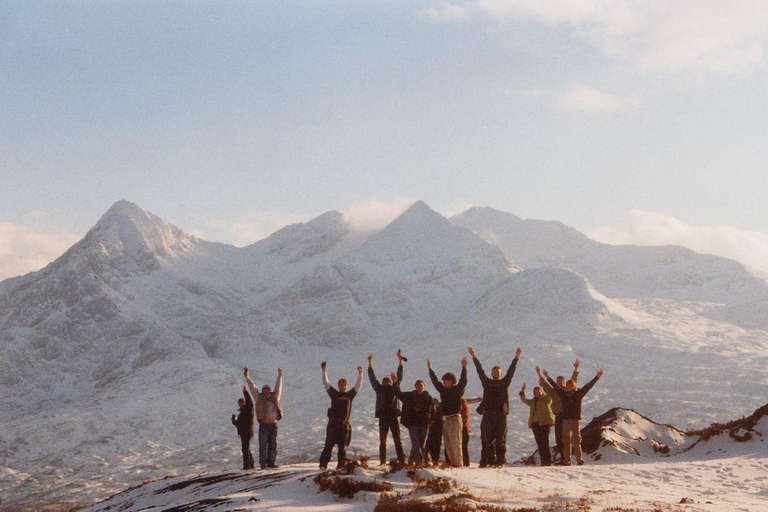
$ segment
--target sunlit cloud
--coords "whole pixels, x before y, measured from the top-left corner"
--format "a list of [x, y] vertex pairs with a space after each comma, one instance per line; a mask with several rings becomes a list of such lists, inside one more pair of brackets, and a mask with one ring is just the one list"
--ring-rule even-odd
[[681, 0], [673, 2], [661, 1], [615, 0], [472, 0], [461, 2], [437, 2], [423, 9], [420, 14], [423, 18], [442, 23], [456, 23], [474, 19], [490, 19], [500, 24], [512, 27], [516, 23], [533, 21], [544, 26], [565, 26], [570, 29], [572, 37], [587, 41], [607, 56], [624, 59], [635, 64], [641, 69], [661, 69], [669, 71], [695, 69], [726, 73], [744, 73], [764, 65], [765, 48], [768, 43], [768, 10], [763, 0], [742, 0], [738, 2], [724, 2], [720, 0]]
[[743, 230], [726, 224], [708, 225], [692, 225], [673, 217], [657, 213], [637, 210], [632, 210], [625, 220], [617, 224], [600, 228], [587, 233], [592, 238], [601, 242], [610, 244], [659, 245], [680, 245], [700, 253], [712, 254], [733, 259], [764, 272], [768, 272], [768, 233]]
[[57, 258], [78, 241], [83, 235], [63, 231], [47, 232], [22, 224], [0, 222], [0, 280], [21, 275], [39, 270]]

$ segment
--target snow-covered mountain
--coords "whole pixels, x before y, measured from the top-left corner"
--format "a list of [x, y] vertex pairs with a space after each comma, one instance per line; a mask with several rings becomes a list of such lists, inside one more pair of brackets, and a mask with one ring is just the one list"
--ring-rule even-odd
[[[281, 422], [280, 459], [286, 462], [313, 461], [321, 447], [327, 399], [320, 384], [319, 363], [327, 359], [332, 380], [343, 375], [352, 378], [370, 350], [379, 375], [395, 369], [394, 350], [402, 348], [410, 360], [405, 369], [405, 387], [426, 376], [425, 359], [431, 358], [436, 368], [456, 371], [468, 345], [474, 345], [485, 364], [507, 364], [517, 346], [525, 350], [513, 386], [533, 381], [532, 366], [540, 364], [555, 374], [568, 372], [573, 359], [580, 356], [585, 380], [602, 366], [607, 373], [585, 403], [586, 414], [621, 404], [684, 427], [735, 414], [750, 405], [760, 405], [768, 388], [768, 335], [757, 307], [767, 283], [736, 262], [680, 249], [603, 246], [560, 224], [521, 221], [510, 214], [475, 208], [449, 221], [420, 201], [376, 234], [353, 230], [339, 212], [328, 212], [308, 222], [289, 226], [250, 246], [239, 248], [196, 239], [132, 203], [120, 200], [68, 252], [41, 271], [0, 283], [0, 485], [9, 489], [0, 506], [20, 510], [39, 502], [85, 502], [150, 477], [230, 467], [238, 456], [229, 419], [240, 390], [242, 366], [250, 366], [258, 382], [273, 382], [277, 367], [285, 369], [285, 420]], [[355, 403], [353, 450], [371, 452], [377, 443], [372, 394], [367, 385]], [[531, 442], [522, 405], [510, 415], [509, 454], [527, 452]], [[468, 394], [480, 394], [480, 385], [471, 367]], [[472, 436], [473, 452], [480, 441]]]
[[730, 259], [698, 253], [676, 246], [641, 247], [628, 245], [616, 246], [596, 242], [574, 229], [556, 221], [524, 220], [512, 214], [485, 207], [476, 207], [450, 218], [453, 223], [473, 230], [485, 239], [501, 248], [508, 257], [524, 268], [557, 266], [571, 269], [585, 276], [595, 288], [612, 298], [661, 298], [712, 303], [717, 306], [709, 315], [747, 328], [768, 329], [768, 280], [765, 275]]

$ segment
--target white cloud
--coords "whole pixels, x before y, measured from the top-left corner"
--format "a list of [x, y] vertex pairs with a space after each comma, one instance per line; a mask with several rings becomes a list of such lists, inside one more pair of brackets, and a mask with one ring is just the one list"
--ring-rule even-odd
[[34, 271], [39, 270], [58, 257], [79, 240], [83, 236], [72, 233], [62, 231], [54, 232], [46, 232], [26, 225], [6, 222], [0, 222], [0, 280], [25, 274]]
[[622, 223], [597, 229], [587, 233], [591, 238], [608, 244], [661, 245], [679, 245], [701, 253], [708, 253], [733, 259], [762, 271], [768, 272], [768, 233], [742, 230], [725, 224], [696, 226], [672, 217], [657, 213], [637, 210], [632, 210]]
[[381, 229], [405, 211], [417, 201], [417, 199], [399, 197], [389, 200], [372, 199], [362, 202], [354, 203], [347, 208], [344, 212], [345, 217], [352, 229], [364, 231], [373, 231]]
[[[205, 227], [189, 229], [189, 233], [206, 240], [213, 240], [233, 244], [237, 246], [246, 246], [263, 239], [287, 225], [309, 221], [317, 215], [304, 215], [263, 210], [243, 214], [230, 218], [210, 218], [205, 220]], [[417, 199], [397, 197], [391, 200], [372, 199], [352, 204], [343, 211], [344, 217], [351, 229], [362, 231], [375, 231], [381, 229], [410, 207]]]
[[764, 49], [768, 43], [768, 9], [764, 0], [740, 0], [736, 3], [719, 0], [633, 0], [472, 0], [463, 2], [442, 2], [421, 10], [422, 17], [438, 22], [459, 22], [475, 18], [489, 18], [505, 25], [532, 21], [547, 26], [565, 25], [570, 28], [573, 37], [587, 41], [608, 56], [626, 59], [641, 68], [670, 70], [697, 69], [728, 73], [748, 72], [764, 64]]
[[630, 101], [623, 97], [594, 89], [585, 87], [579, 87], [567, 93], [560, 98], [560, 105], [567, 110], [596, 111], [601, 112], [623, 110], [629, 105]]

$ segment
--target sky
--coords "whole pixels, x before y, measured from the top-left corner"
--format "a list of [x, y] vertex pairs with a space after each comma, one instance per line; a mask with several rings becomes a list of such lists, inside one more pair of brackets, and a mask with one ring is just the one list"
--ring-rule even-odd
[[383, 222], [419, 198], [447, 216], [473, 205], [489, 206], [527, 218], [561, 221], [607, 243], [676, 244], [729, 257], [768, 270], [768, 218], [764, 207], [768, 181], [768, 1], [538, 0], [225, 2], [217, 1], [3, 1], [0, 9], [0, 280], [40, 268], [78, 240], [114, 202], [124, 198], [207, 240], [246, 246], [287, 224], [304, 221], [331, 209], [341, 211], [360, 222]]

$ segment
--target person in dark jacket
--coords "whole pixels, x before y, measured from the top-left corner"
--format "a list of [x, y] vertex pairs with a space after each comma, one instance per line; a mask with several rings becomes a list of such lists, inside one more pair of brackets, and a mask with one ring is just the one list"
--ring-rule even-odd
[[468, 351], [472, 358], [483, 387], [483, 395], [482, 404], [478, 411], [483, 415], [481, 422], [481, 454], [480, 467], [495, 466], [504, 466], [506, 462], [506, 450], [507, 416], [509, 412], [509, 401], [508, 390], [515, 372], [522, 350], [517, 348], [515, 356], [503, 377], [501, 366], [493, 366], [491, 379], [486, 375], [473, 347], [469, 347]]
[[243, 470], [254, 469], [254, 461], [253, 456], [250, 450], [250, 442], [254, 434], [254, 413], [253, 402], [245, 386], [242, 389], [244, 398], [238, 399], [239, 414], [235, 417], [234, 413], [231, 417], [231, 422], [237, 428], [237, 432], [241, 439], [241, 445], [243, 461]]
[[461, 361], [462, 368], [461, 375], [457, 383], [455, 374], [449, 372], [443, 375], [441, 383], [432, 368], [431, 361], [427, 361], [430, 379], [440, 395], [441, 402], [443, 429], [443, 438], [449, 463], [455, 467], [462, 467], [463, 463], [462, 450], [462, 421], [460, 413], [461, 409], [461, 400], [467, 384], [467, 373], [466, 366], [468, 361], [465, 356]]
[[443, 434], [442, 421], [443, 423], [442, 412], [438, 398], [433, 398], [432, 409], [432, 417], [428, 432], [426, 444], [426, 450], [425, 459], [430, 458], [433, 466], [437, 466], [439, 462]]
[[[562, 430], [563, 412], [561, 400], [541, 374], [539, 366], [535, 366], [539, 379], [539, 384], [543, 389], [546, 394], [552, 398], [551, 408], [555, 418], [555, 453], [561, 463], [563, 459], [563, 449]], [[574, 369], [571, 378], [578, 385], [580, 360], [577, 358], [573, 364]], [[563, 376], [558, 376], [555, 381], [559, 387], [564, 390], [566, 389], [566, 378]]]
[[400, 413], [396, 388], [392, 383], [402, 381], [403, 375], [403, 358], [399, 349], [397, 355], [399, 362], [397, 373], [393, 378], [385, 377], [380, 384], [377, 379], [372, 364], [373, 354], [369, 353], [368, 358], [368, 376], [376, 395], [375, 417], [379, 420], [379, 456], [381, 466], [387, 463], [387, 442], [388, 432], [391, 430], [399, 463], [405, 463], [405, 457], [402, 447], [398, 417]]
[[341, 468], [345, 463], [346, 448], [351, 438], [351, 430], [350, 419], [352, 402], [362, 386], [362, 378], [363, 370], [362, 365], [358, 367], [358, 379], [353, 389], [348, 390], [349, 381], [343, 378], [338, 381], [338, 390], [332, 387], [328, 378], [326, 370], [327, 364], [324, 360], [321, 364], [323, 384], [331, 400], [331, 407], [327, 410], [328, 422], [324, 448], [320, 456], [319, 464], [321, 469], [326, 469], [331, 458], [333, 447], [338, 446], [338, 463], [337, 468]]
[[426, 449], [430, 424], [433, 419], [433, 399], [425, 388], [425, 383], [421, 380], [417, 380], [413, 391], [405, 392], [400, 391], [400, 381], [395, 382], [396, 395], [402, 403], [402, 412], [400, 423], [408, 429], [411, 442], [411, 448], [409, 459], [410, 464], [426, 464], [428, 456]]
[[561, 389], [549, 376], [547, 371], [543, 370], [542, 372], [552, 388], [561, 399], [563, 410], [563, 458], [562, 465], [571, 466], [572, 451], [576, 456], [578, 465], [584, 464], [581, 448], [580, 424], [581, 416], [582, 401], [585, 396], [603, 375], [602, 368], [593, 379], [582, 388], [577, 388], [576, 382], [572, 380], [567, 381], [565, 390]]

